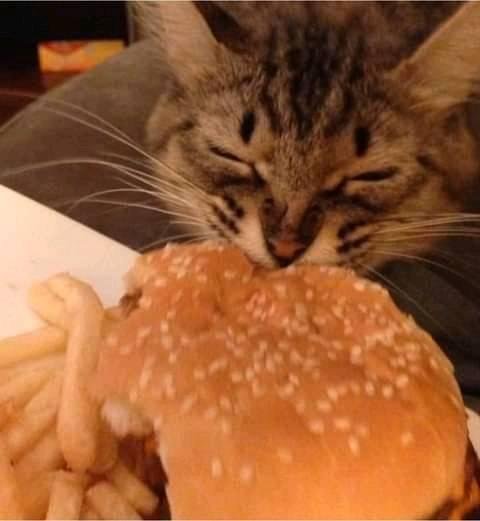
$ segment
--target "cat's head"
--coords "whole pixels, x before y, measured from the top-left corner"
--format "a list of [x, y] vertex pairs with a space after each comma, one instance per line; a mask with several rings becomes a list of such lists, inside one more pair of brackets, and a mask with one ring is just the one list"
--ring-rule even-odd
[[365, 33], [350, 20], [319, 15], [307, 5], [295, 10], [291, 5], [271, 12], [261, 3], [262, 23], [256, 23], [255, 6], [251, 6], [252, 19], [243, 23], [212, 3], [162, 2], [157, 7], [162, 18], [161, 41], [175, 79], [162, 96], [149, 124], [149, 140], [165, 190], [176, 194], [168, 198], [174, 211], [199, 230], [212, 232], [235, 243], [257, 261], [270, 266], [299, 262], [358, 266], [377, 265], [397, 255], [425, 250], [437, 234], [424, 224], [457, 209], [477, 170], [473, 141], [465, 127], [460, 106], [472, 92], [473, 80], [480, 71], [480, 4], [466, 4], [407, 59], [394, 68], [381, 67], [374, 59]]

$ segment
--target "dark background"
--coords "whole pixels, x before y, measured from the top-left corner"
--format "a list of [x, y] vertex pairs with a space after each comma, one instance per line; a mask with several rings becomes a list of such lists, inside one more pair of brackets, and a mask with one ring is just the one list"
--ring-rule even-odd
[[96, 40], [121, 39], [127, 44], [132, 37], [126, 1], [6, 1], [0, 0], [0, 125], [31, 101], [27, 96], [41, 94], [71, 77], [73, 73], [54, 73], [42, 74], [38, 69], [37, 46], [40, 42], [55, 40]]

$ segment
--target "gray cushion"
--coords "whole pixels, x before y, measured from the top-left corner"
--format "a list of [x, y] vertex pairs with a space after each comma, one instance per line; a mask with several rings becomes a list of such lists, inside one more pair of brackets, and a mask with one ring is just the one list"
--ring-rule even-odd
[[[71, 118], [87, 119], [91, 125], [103, 126], [70, 107], [55, 102], [73, 103], [100, 116], [127, 134], [139, 145], [142, 141], [145, 122], [162, 87], [166, 75], [157, 52], [148, 41], [135, 45], [103, 65], [71, 81], [40, 99], [24, 111], [0, 132], [0, 182], [45, 204], [61, 211], [97, 230], [134, 248], [140, 248], [162, 236], [166, 230], [166, 218], [157, 212], [136, 208], [84, 203], [71, 208], [72, 202], [96, 192], [122, 186], [110, 168], [93, 164], [79, 164], [75, 161], [69, 164], [34, 170], [34, 165], [45, 161], [83, 157], [129, 162], [109, 157], [111, 153], [123, 154], [137, 159], [145, 159], [128, 146]], [[406, 293], [391, 290], [400, 306], [414, 315], [419, 322], [432, 333], [454, 361], [464, 390], [480, 395], [480, 299], [480, 281], [477, 257], [471, 259], [472, 267], [466, 266], [464, 252], [480, 255], [480, 248], [472, 240], [446, 244], [447, 251], [456, 252], [458, 262], [451, 266], [460, 271], [460, 277], [445, 270], [434, 270], [431, 264], [416, 264], [395, 263], [387, 267], [383, 273]], [[137, 194], [122, 193], [122, 198], [131, 203], [144, 203], [144, 198]], [[474, 201], [472, 208], [478, 210], [480, 205]]]

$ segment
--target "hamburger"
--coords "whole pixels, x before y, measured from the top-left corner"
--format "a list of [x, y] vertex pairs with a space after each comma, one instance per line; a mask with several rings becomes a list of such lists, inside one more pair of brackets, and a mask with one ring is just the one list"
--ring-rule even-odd
[[144, 439], [142, 449], [161, 463], [163, 480], [172, 518], [192, 519], [287, 519], [460, 518], [479, 503], [479, 463], [468, 439], [465, 409], [451, 364], [431, 337], [400, 311], [383, 288], [344, 269], [300, 265], [273, 272], [254, 265], [235, 247], [208, 243], [201, 245], [168, 247], [141, 257], [128, 276], [128, 295], [124, 300], [125, 317], [104, 341], [93, 389], [103, 404], [103, 414], [117, 435]]

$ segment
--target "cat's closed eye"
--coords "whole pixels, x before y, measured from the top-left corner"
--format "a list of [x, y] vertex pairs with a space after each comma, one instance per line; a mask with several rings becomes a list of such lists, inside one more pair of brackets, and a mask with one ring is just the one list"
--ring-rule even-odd
[[385, 169], [365, 172], [361, 174], [357, 175], [350, 179], [351, 181], [374, 182], [378, 182], [388, 180], [392, 178], [398, 171], [398, 169], [394, 167], [390, 167]]

